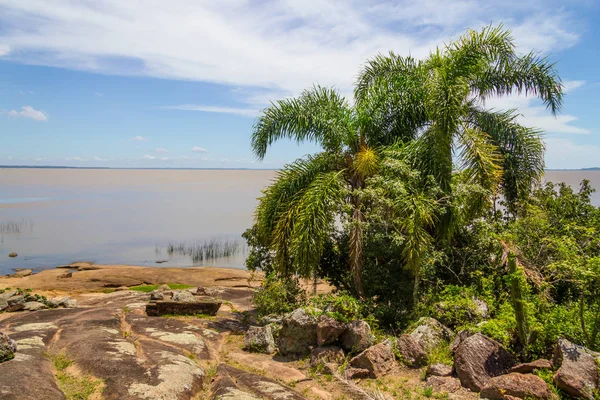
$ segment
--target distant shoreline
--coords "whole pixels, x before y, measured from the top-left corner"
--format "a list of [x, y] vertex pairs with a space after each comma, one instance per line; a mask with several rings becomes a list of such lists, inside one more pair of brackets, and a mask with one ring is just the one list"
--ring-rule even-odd
[[71, 169], [94, 170], [219, 170], [242, 171], [266, 171], [277, 170], [280, 168], [202, 168], [184, 167], [178, 168], [174, 167], [168, 168], [170, 167], [87, 167], [65, 166], [34, 166], [22, 165], [16, 166], [4, 165], [0, 165], [0, 169]]

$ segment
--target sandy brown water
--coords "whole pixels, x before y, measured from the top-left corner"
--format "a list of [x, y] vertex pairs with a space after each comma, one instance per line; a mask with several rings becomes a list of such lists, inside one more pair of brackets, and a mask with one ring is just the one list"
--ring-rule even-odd
[[[169, 257], [165, 250], [169, 242], [202, 242], [211, 238], [237, 240], [243, 231], [251, 225], [253, 211], [260, 192], [274, 177], [276, 171], [264, 170], [108, 170], [59, 169], [0, 169], [0, 224], [7, 221], [24, 222], [21, 234], [3, 234], [0, 244], [0, 274], [7, 273], [14, 268], [44, 268], [79, 260], [110, 264], [155, 265], [156, 260], [170, 260], [159, 266], [190, 266], [194, 264], [189, 257]], [[211, 263], [216, 265], [243, 268], [243, 253]], [[8, 259], [8, 254], [13, 251], [19, 254], [18, 258]]]

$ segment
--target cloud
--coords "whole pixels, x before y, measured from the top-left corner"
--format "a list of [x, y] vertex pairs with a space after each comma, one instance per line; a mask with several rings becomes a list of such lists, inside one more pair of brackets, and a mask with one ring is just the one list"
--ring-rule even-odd
[[30, 106], [22, 106], [21, 111], [11, 110], [5, 113], [11, 117], [20, 117], [32, 119], [38, 121], [44, 121], [44, 122], [48, 120], [48, 116], [44, 111], [37, 110]]
[[103, 97], [104, 95], [103, 93], [99, 92], [94, 92], [95, 95], [99, 97]]
[[169, 153], [169, 151], [167, 149], [163, 148], [156, 148], [155, 152], [158, 153]]
[[143, 159], [147, 160], [151, 160], [156, 159], [156, 157], [151, 155], [145, 155], [144, 154]]
[[195, 111], [214, 113], [219, 113], [232, 114], [239, 115], [247, 117], [254, 117], [258, 115], [259, 111], [258, 109], [244, 108], [237, 108], [223, 107], [189, 104], [184, 105], [168, 106], [162, 108], [174, 110]]
[[83, 162], [88, 160], [80, 156], [75, 156], [77, 157], [68, 157], [64, 159], [67, 161], [79, 161]]
[[597, 155], [600, 154], [600, 146], [588, 144], [578, 144], [563, 138], [545, 138], [546, 148], [545, 159], [547, 168], [552, 169], [560, 169], [583, 168], [600, 167], [600, 162]]
[[[574, 45], [579, 39], [579, 30], [584, 29], [569, 13], [559, 0], [506, 1], [499, 3], [493, 0], [418, 0], [368, 2], [354, 1], [291, 0], [262, 2], [242, 0], [213, 1], [181, 0], [169, 3], [169, 12], [141, 1], [99, 1], [57, 2], [0, 0], [4, 12], [0, 14], [0, 24], [3, 28], [0, 38], [6, 57], [17, 62], [55, 66], [102, 73], [149, 76], [173, 79], [202, 81], [246, 88], [255, 93], [277, 93], [279, 98], [295, 94], [314, 83], [336, 87], [348, 93], [364, 60], [389, 50], [421, 58], [452, 37], [456, 38], [469, 27], [477, 28], [502, 21], [512, 30], [522, 51], [537, 49], [544, 52], [556, 51]], [[248, 116], [252, 110], [200, 106], [207, 112], [225, 112]]]
[[192, 147], [191, 151], [197, 153], [204, 153], [208, 152], [208, 150], [204, 148], [197, 146], [193, 146], [195, 147]]
[[569, 81], [563, 81], [564, 91], [567, 93], [584, 86], [586, 83], [586, 81], [580, 80], [573, 80]]
[[132, 141], [148, 141], [148, 138], [143, 136], [136, 136], [130, 139]]
[[9, 46], [2, 44], [0, 44], [0, 57], [5, 56], [9, 54], [11, 49], [10, 48]]
[[100, 161], [104, 162], [109, 160], [105, 158], [102, 158], [94, 156], [92, 159], [95, 161]]

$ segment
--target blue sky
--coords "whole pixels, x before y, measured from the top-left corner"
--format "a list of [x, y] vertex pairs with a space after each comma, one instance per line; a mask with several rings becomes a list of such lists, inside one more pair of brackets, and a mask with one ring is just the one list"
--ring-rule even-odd
[[487, 106], [502, 109], [519, 107], [522, 123], [545, 130], [547, 168], [578, 168], [600, 166], [600, 81], [598, 73], [600, 53], [600, 1], [590, 0], [477, 1], [473, 0], [365, 1], [286, 0], [282, 1], [228, 0], [76, 0], [0, 0], [0, 164], [132, 167], [166, 167], [277, 168], [299, 156], [316, 151], [316, 146], [279, 143], [272, 148], [263, 163], [256, 162], [250, 150], [249, 139], [256, 116], [270, 101], [294, 95], [315, 83], [335, 87], [350, 97], [355, 76], [366, 59], [390, 50], [419, 57], [467, 30], [501, 22], [512, 30], [520, 52], [536, 49], [556, 63], [567, 90], [564, 108], [557, 119], [549, 114], [533, 99], [516, 96], [489, 101]]

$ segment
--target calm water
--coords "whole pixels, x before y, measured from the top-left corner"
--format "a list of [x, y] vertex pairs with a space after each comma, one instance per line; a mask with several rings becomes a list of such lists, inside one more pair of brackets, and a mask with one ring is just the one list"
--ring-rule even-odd
[[[240, 234], [251, 225], [253, 211], [260, 192], [274, 176], [275, 171], [156, 170], [0, 169], [0, 274], [10, 273], [14, 268], [50, 268], [75, 261], [94, 261], [98, 263], [161, 266], [186, 266], [207, 264], [221, 266], [243, 268], [244, 248]], [[170, 243], [185, 243], [189, 245], [207, 241], [240, 241], [240, 250], [232, 256], [204, 262], [194, 262], [190, 256], [168, 255], [167, 248]], [[1, 232], [2, 223], [5, 227], [12, 221], [21, 232]], [[8, 258], [10, 252], [18, 252], [18, 258]], [[163, 259], [168, 262], [155, 264]]]
[[[187, 266], [205, 264], [243, 268], [244, 253], [243, 249], [232, 256], [204, 262], [194, 262], [190, 256], [169, 255], [166, 248], [171, 243], [201, 244], [206, 241], [238, 241], [242, 246], [241, 233], [252, 223], [252, 214], [261, 189], [267, 185], [275, 175], [275, 171], [141, 170], [0, 169], [0, 274], [8, 274], [15, 268], [50, 268], [75, 261], [94, 261], [100, 263], [160, 266]], [[595, 187], [600, 188], [600, 171], [547, 171], [546, 179], [556, 182], [563, 181], [577, 187], [582, 179], [589, 179]], [[2, 223], [15, 222], [21, 233], [1, 232]], [[600, 193], [594, 193], [593, 202], [600, 206]], [[20, 255], [16, 258], [9, 258], [8, 254], [14, 251]], [[155, 264], [163, 259], [168, 262]]]

